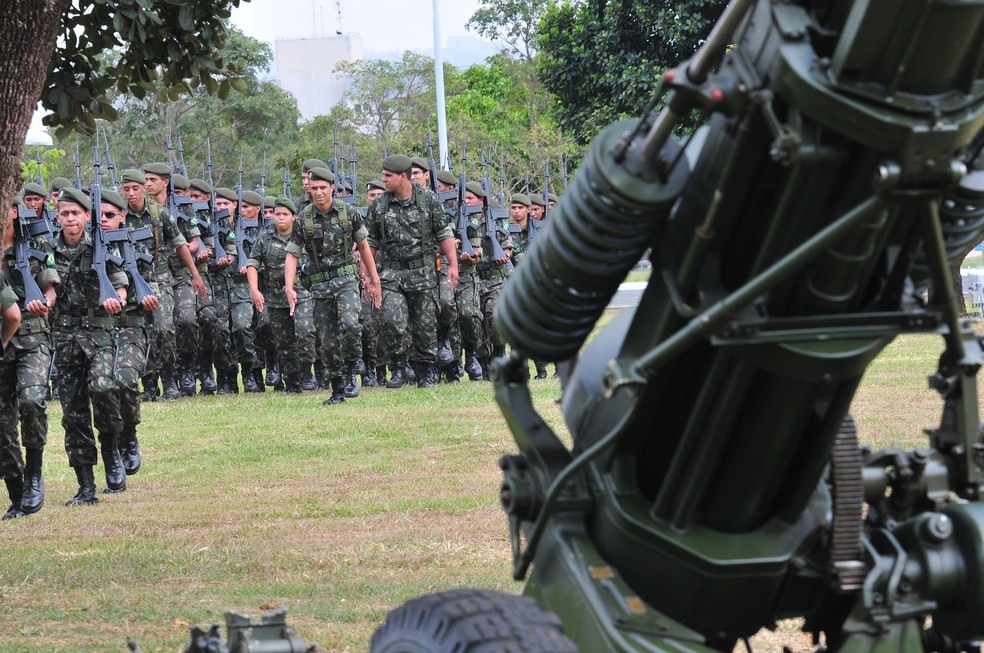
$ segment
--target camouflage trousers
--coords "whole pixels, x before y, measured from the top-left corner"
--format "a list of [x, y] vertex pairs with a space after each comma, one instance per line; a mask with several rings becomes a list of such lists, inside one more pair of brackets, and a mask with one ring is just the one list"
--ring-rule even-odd
[[505, 343], [495, 326], [494, 312], [500, 292], [504, 284], [504, 279], [481, 280], [481, 302], [483, 334], [483, 350], [480, 355], [487, 357], [495, 356], [498, 351], [504, 351]]
[[230, 279], [229, 290], [230, 327], [233, 358], [248, 370], [258, 366], [255, 345], [255, 336], [253, 328], [253, 316], [255, 309], [245, 277], [240, 277], [233, 271], [229, 274], [237, 276]]
[[319, 357], [325, 369], [326, 376], [331, 379], [342, 375], [343, 363], [353, 362], [362, 357], [362, 326], [360, 318], [362, 308], [359, 281], [355, 274], [335, 278], [323, 283], [316, 284], [311, 291], [314, 296], [314, 323], [320, 339]]
[[456, 293], [459, 331], [462, 344], [468, 350], [480, 352], [483, 341], [482, 325], [483, 319], [481, 308], [481, 290], [480, 281], [475, 271], [463, 271], [459, 278]]
[[458, 311], [455, 291], [452, 287], [448, 271], [448, 267], [445, 263], [441, 268], [438, 274], [437, 309], [437, 326], [439, 331], [446, 332], [452, 347], [452, 353], [460, 359], [460, 336], [458, 324]]
[[[0, 364], [0, 478], [13, 478], [23, 473], [23, 461], [18, 438], [18, 421], [20, 422], [21, 440], [25, 449], [41, 449], [46, 445], [48, 425], [46, 394], [52, 351], [50, 336], [43, 334], [30, 336], [33, 346], [29, 349], [21, 348], [18, 335], [13, 339]], [[47, 342], [37, 342], [44, 337]]]
[[218, 370], [223, 370], [231, 368], [236, 364], [236, 359], [233, 353], [231, 338], [231, 321], [229, 297], [231, 283], [228, 276], [224, 272], [212, 276], [211, 290], [210, 295], [205, 298], [205, 303], [211, 302], [215, 317], [214, 328], [211, 337], [206, 337], [207, 331], [203, 331], [201, 345], [203, 349], [209, 348], [213, 353], [214, 366]]
[[206, 297], [196, 296], [196, 316], [198, 333], [197, 352], [205, 351], [213, 352], [215, 348], [216, 323], [217, 317], [215, 303], [215, 294], [211, 277], [207, 274], [200, 275], [206, 287]]
[[175, 359], [174, 292], [174, 280], [168, 275], [158, 276], [158, 281], [154, 286], [160, 298], [160, 307], [153, 311], [151, 327], [151, 352], [147, 362], [146, 373], [150, 373], [169, 366], [173, 366]]
[[61, 373], [60, 400], [63, 410], [62, 425], [65, 431], [65, 446], [70, 466], [95, 465], [98, 461], [96, 442], [93, 431], [93, 424], [99, 433], [119, 436], [123, 427], [120, 399], [123, 392], [136, 393], [146, 350], [146, 339], [142, 337], [131, 339], [123, 332], [143, 330], [129, 329], [94, 329], [65, 330], [60, 332], [57, 344], [57, 357]]
[[[149, 340], [149, 329], [134, 327], [119, 329], [118, 338], [121, 346], [120, 351], [134, 357], [131, 364], [138, 365], [138, 358], [142, 356], [146, 357]], [[129, 383], [124, 383], [119, 392], [121, 421], [124, 427], [130, 425], [135, 426], [141, 423], [141, 418], [139, 394], [135, 383], [132, 388]]]
[[376, 317], [377, 313], [371, 299], [368, 299], [364, 296], [360, 296], [361, 307], [360, 310], [360, 320], [362, 327], [362, 356], [367, 367], [374, 367], [380, 363], [377, 353], [377, 335], [378, 327]]
[[284, 334], [275, 328], [268, 310], [262, 312], [254, 310], [253, 318], [254, 347], [257, 354], [257, 367], [265, 367], [274, 364], [284, 352], [279, 348]]
[[[382, 305], [379, 311], [378, 353], [381, 358], [388, 361], [406, 352], [410, 360], [432, 365], [436, 363], [437, 340], [437, 311], [433, 271], [429, 276], [429, 282], [409, 282], [414, 271], [385, 269], [380, 272], [382, 291]], [[412, 346], [408, 347], [407, 338], [408, 332]]]
[[200, 297], [193, 291], [191, 274], [183, 273], [175, 275], [174, 292], [174, 318], [175, 348], [176, 356], [188, 358], [193, 362], [198, 350], [199, 344], [198, 303]]
[[312, 354], [314, 350], [315, 324], [313, 309], [314, 304], [308, 292], [299, 291], [294, 316], [290, 316], [288, 306], [266, 306], [264, 314], [268, 314], [272, 332], [276, 332], [276, 349], [279, 353], [281, 362], [281, 372], [284, 378], [297, 378], [303, 369], [310, 376], [310, 366], [313, 361]]

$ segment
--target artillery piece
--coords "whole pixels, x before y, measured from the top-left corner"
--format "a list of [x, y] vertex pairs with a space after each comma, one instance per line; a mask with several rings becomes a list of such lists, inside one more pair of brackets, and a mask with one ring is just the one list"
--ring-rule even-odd
[[[984, 636], [984, 451], [975, 376], [984, 359], [980, 339], [960, 315], [949, 270], [984, 234], [984, 0], [733, 0], [696, 56], [662, 76], [662, 110], [608, 127], [596, 138], [569, 189], [499, 300], [497, 324], [513, 352], [496, 364], [494, 391], [520, 452], [503, 458], [502, 504], [509, 517], [517, 581], [527, 579], [524, 597], [467, 589], [414, 599], [394, 611], [373, 638], [373, 651], [480, 651], [686, 652], [732, 651], [736, 643], [783, 618], [799, 617], [827, 651], [977, 651]], [[868, 363], [899, 334], [937, 332], [945, 344], [930, 385], [942, 398], [942, 418], [922, 449], [861, 450], [848, 408]], [[540, 418], [529, 398], [526, 357], [563, 362], [578, 356], [564, 383], [563, 414], [574, 444], [569, 450]], [[652, 248], [653, 276], [637, 310], [622, 313], [580, 350], [619, 284], [646, 248]], [[682, 142], [674, 134], [696, 110], [708, 120]]]

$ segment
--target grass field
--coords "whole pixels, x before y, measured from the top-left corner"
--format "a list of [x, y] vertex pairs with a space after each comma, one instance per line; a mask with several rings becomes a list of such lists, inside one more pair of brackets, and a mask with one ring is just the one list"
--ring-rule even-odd
[[[145, 465], [124, 494], [104, 497], [99, 506], [69, 509], [62, 505], [77, 489], [64, 452], [59, 408], [54, 407], [46, 460], [47, 504], [38, 515], [0, 524], [0, 651], [123, 652], [127, 636], [135, 638], [145, 651], [183, 651], [190, 624], [219, 622], [228, 608], [258, 617], [264, 606], [285, 605], [298, 635], [331, 651], [363, 651], [386, 612], [410, 597], [446, 588], [477, 586], [520, 592], [521, 585], [511, 581], [507, 522], [498, 505], [498, 456], [516, 449], [494, 402], [490, 383], [463, 383], [430, 391], [372, 389], [338, 407], [322, 407], [323, 392], [288, 397], [271, 393], [194, 399], [145, 405], [141, 430]], [[925, 386], [942, 345], [940, 338], [911, 336], [895, 342], [870, 369], [854, 407], [862, 439], [876, 446], [923, 444], [920, 428], [936, 424], [941, 402]], [[557, 380], [533, 383], [536, 405], [548, 422], [561, 431]]]

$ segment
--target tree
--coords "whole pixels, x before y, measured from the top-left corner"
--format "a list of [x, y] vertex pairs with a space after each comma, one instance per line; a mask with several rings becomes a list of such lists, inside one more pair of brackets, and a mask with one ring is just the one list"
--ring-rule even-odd
[[538, 41], [541, 49], [538, 64], [539, 79], [554, 96], [557, 104], [557, 119], [562, 129], [583, 144], [589, 142], [599, 130], [612, 122], [627, 116], [639, 116], [652, 98], [658, 86], [661, 72], [691, 55], [710, 31], [726, 4], [724, 0], [679, 0], [669, 3], [649, 3], [636, 0], [598, 0], [591, 3], [567, 4], [549, 7], [539, 24]]
[[[224, 46], [229, 6], [238, 6], [241, 0], [198, 0], [192, 3], [167, 0], [6, 0], [0, 3], [0, 187], [0, 204], [8, 205], [17, 187], [19, 155], [34, 107], [40, 98], [43, 106], [53, 112], [44, 122], [64, 134], [66, 129], [93, 130], [97, 118], [113, 119], [117, 112], [105, 96], [111, 87], [141, 97], [154, 86], [174, 99], [200, 86], [225, 97], [240, 81], [235, 66], [226, 66], [216, 52]], [[106, 66], [100, 54], [116, 49], [120, 54], [112, 68]]]

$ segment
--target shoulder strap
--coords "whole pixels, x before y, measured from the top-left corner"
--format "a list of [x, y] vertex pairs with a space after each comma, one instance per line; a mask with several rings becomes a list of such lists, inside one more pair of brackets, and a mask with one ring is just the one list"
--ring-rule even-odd
[[305, 206], [302, 212], [302, 225], [305, 236], [305, 247], [314, 266], [317, 274], [321, 272], [321, 262], [314, 241], [314, 205], [312, 203]]

